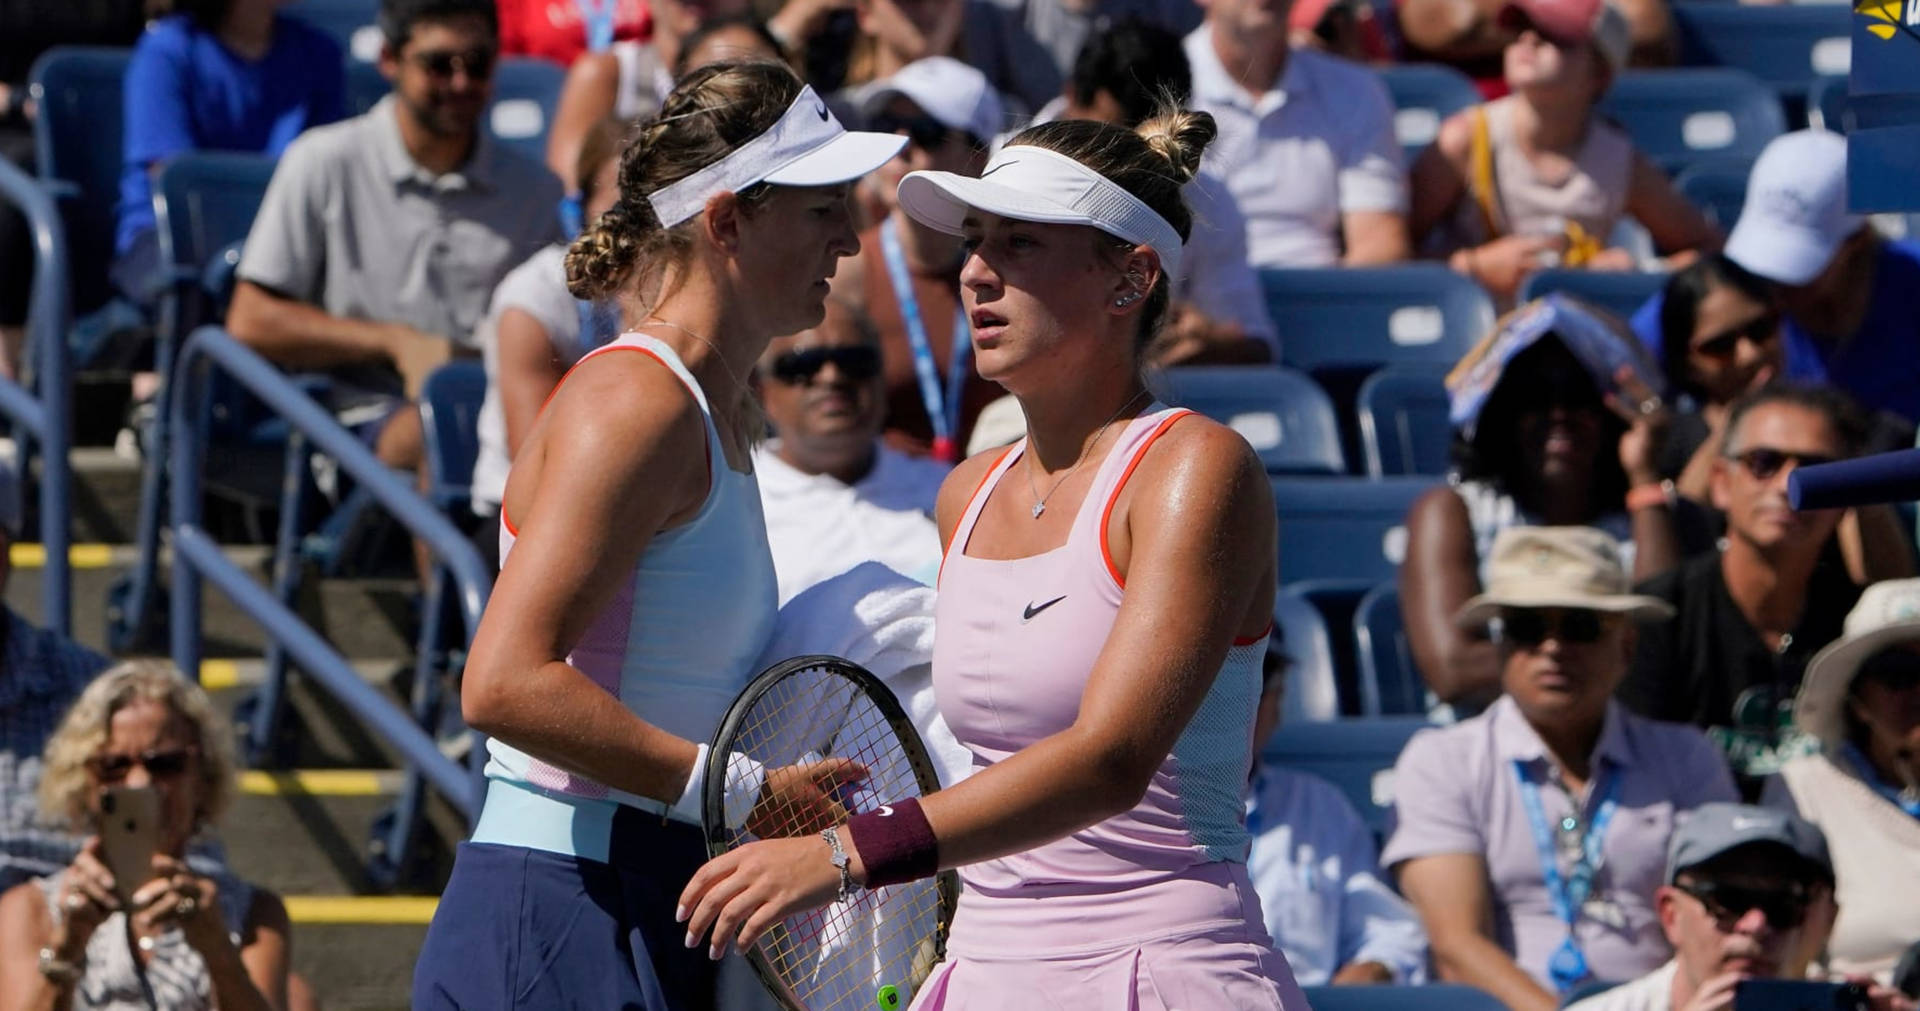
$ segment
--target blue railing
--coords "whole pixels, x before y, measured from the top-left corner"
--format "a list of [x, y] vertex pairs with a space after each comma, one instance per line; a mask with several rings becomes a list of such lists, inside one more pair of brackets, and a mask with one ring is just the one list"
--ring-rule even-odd
[[[218, 327], [196, 329], [176, 355], [170, 406], [171, 595], [172, 656], [182, 671], [199, 671], [202, 641], [201, 579], [208, 579], [265, 629], [272, 643], [400, 754], [410, 773], [397, 816], [390, 818], [376, 846], [388, 863], [386, 875], [375, 869], [376, 879], [391, 880], [392, 863], [405, 853], [419, 805], [420, 779], [436, 789], [471, 822], [480, 809], [480, 780], [439, 751], [420, 711], [411, 715], [360, 677], [343, 657], [280, 598], [228, 558], [200, 523], [208, 434], [208, 369], [219, 367], [287, 422], [297, 438], [329, 456], [399, 522], [434, 553], [443, 579], [451, 578], [454, 600], [466, 626], [462, 645], [472, 642], [492, 583], [477, 550], [456, 527], [277, 368]], [[284, 664], [274, 665], [254, 704], [253, 744], [258, 745], [277, 714], [284, 691]], [[298, 558], [276, 558], [279, 572]], [[287, 481], [300, 480], [290, 465]]]
[[[61, 635], [71, 635], [70, 506], [71, 470], [70, 466], [72, 365], [67, 342], [69, 277], [65, 229], [53, 200], [40, 183], [5, 160], [0, 158], [0, 197], [17, 206], [28, 222], [34, 247], [34, 273], [28, 308], [27, 351], [21, 364], [29, 372], [33, 390], [17, 381], [0, 379], [0, 410], [37, 444], [42, 463], [39, 485], [41, 539], [46, 556], [42, 587], [44, 625]], [[29, 454], [22, 452], [19, 459], [22, 481], [29, 475]]]

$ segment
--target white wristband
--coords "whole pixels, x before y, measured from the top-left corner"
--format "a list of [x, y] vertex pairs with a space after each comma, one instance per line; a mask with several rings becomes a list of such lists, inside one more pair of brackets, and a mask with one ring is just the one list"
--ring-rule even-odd
[[[723, 805], [726, 824], [729, 829], [740, 829], [757, 802], [765, 779], [765, 767], [744, 754], [733, 753], [729, 756], [727, 780]], [[708, 744], [700, 743], [691, 773], [680, 799], [670, 808], [673, 815], [696, 824], [703, 824], [703, 798], [706, 772], [710, 751]]]

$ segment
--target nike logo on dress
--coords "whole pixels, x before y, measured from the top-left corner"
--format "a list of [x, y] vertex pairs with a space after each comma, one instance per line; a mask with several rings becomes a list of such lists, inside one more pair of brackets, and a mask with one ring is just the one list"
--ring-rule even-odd
[[1037, 605], [1030, 602], [1024, 609], [1022, 621], [1023, 624], [1029, 622], [1041, 612], [1065, 599], [1065, 595], [1053, 599]]

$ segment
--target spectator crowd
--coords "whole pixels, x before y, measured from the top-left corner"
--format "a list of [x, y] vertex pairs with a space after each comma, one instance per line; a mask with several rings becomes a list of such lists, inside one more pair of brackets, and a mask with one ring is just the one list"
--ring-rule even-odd
[[[1611, 84], [1678, 51], [1665, 0], [581, 0], [379, 0], [377, 68], [391, 92], [355, 115], [340, 43], [274, 0], [77, 3], [60, 15], [1, 0], [0, 75], [0, 155], [27, 165], [36, 111], [24, 87], [33, 55], [61, 42], [130, 45], [110, 279], [117, 332], [151, 327], [167, 279], [154, 197], [159, 169], [190, 151], [246, 152], [278, 161], [240, 253], [225, 328], [288, 373], [325, 375], [321, 404], [390, 466], [426, 477], [421, 391], [434, 371], [457, 357], [485, 363], [471, 504], [459, 512], [484, 557], [498, 559], [506, 473], [540, 411], [570, 365], [645, 315], [646, 305], [576, 300], [566, 289], [568, 242], [618, 204], [620, 153], [682, 76], [718, 60], [780, 60], [814, 86], [849, 126], [905, 136], [906, 147], [853, 191], [860, 250], [841, 263], [820, 325], [775, 341], [744, 381], [770, 437], [751, 454], [783, 604], [865, 562], [935, 586], [942, 561], [934, 498], [954, 463], [1024, 436], [1020, 409], [972, 368], [960, 238], [923, 226], [901, 207], [894, 187], [915, 169], [978, 176], [998, 142], [1027, 123], [1088, 118], [1132, 127], [1170, 100], [1210, 113], [1219, 132], [1186, 195], [1195, 219], [1164, 326], [1148, 347], [1156, 370], [1212, 366], [1254, 377], [1289, 359], [1289, 334], [1261, 288], [1263, 271], [1424, 269], [1464, 277], [1498, 314], [1447, 372], [1423, 376], [1445, 406], [1449, 464], [1406, 514], [1395, 589], [1408, 658], [1426, 704], [1392, 771], [1392, 817], [1378, 836], [1347, 793], [1309, 772], [1262, 759], [1308, 644], [1275, 643], [1246, 792], [1251, 871], [1270, 932], [1303, 986], [1467, 982], [1521, 1011], [1723, 1008], [1743, 979], [1854, 980], [1878, 1011], [1914, 1008], [1894, 974], [1920, 938], [1920, 597], [1911, 515], [1891, 506], [1795, 511], [1786, 488], [1795, 469], [1913, 444], [1920, 413], [1920, 247], [1847, 208], [1845, 138], [1816, 128], [1781, 134], [1752, 162], [1743, 209], [1724, 229], [1601, 106]], [[232, 785], [231, 732], [195, 686], [153, 663], [115, 665], [5, 612], [0, 637], [0, 1008], [150, 999], [159, 1007], [300, 1007], [313, 996], [287, 966], [289, 924], [280, 899], [236, 876], [211, 831]], [[111, 786], [156, 783], [165, 795], [163, 847], [145, 891], [117, 890], [90, 829]], [[542, 58], [565, 69], [542, 152], [502, 141], [486, 126], [495, 73], [507, 58]], [[1380, 64], [1447, 64], [1482, 99], [1445, 117], [1425, 149], [1404, 147]], [[17, 214], [0, 205], [0, 373], [17, 375], [32, 262]], [[1550, 269], [1650, 275], [1652, 296], [1627, 317], [1572, 294], [1528, 287]], [[1351, 417], [1355, 386], [1332, 377], [1327, 397]], [[17, 510], [0, 518], [0, 549], [19, 532]], [[134, 402], [152, 397], [160, 377], [136, 377]]]

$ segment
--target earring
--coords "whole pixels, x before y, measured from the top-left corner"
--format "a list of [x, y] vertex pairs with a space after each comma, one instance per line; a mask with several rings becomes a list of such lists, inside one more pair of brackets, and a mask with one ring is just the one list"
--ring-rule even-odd
[[1116, 307], [1127, 307], [1139, 300], [1140, 296], [1137, 292], [1130, 292], [1115, 300]]

